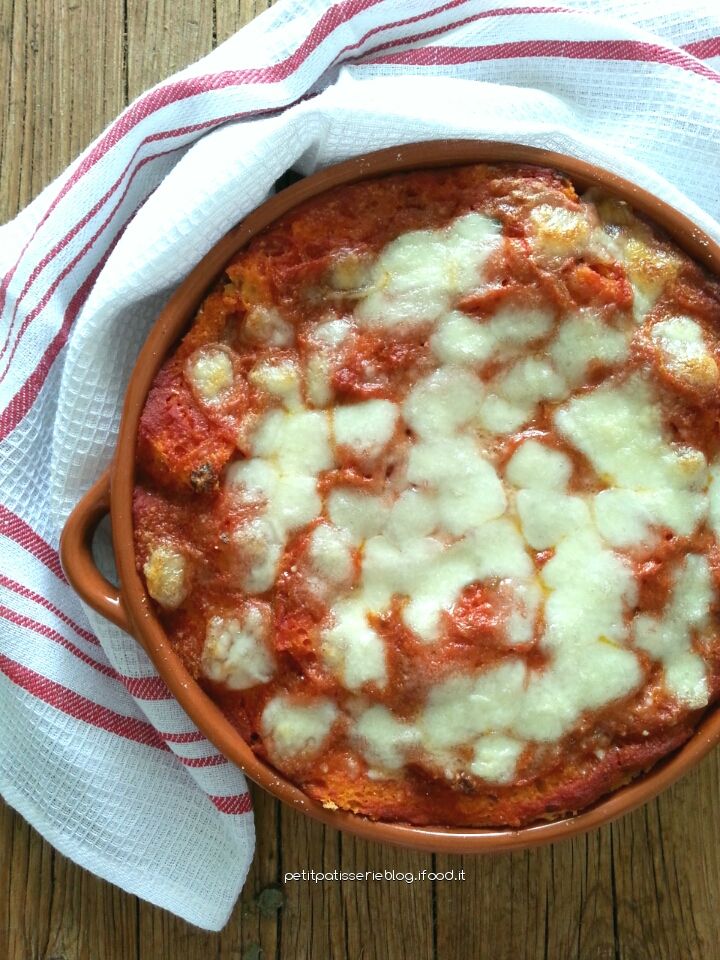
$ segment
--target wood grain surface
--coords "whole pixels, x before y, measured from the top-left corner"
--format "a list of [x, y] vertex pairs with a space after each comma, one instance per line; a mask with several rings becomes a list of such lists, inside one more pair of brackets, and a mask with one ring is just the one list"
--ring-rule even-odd
[[[720, 960], [720, 755], [717, 751], [687, 778], [646, 807], [599, 832], [541, 850], [489, 858], [420, 855], [353, 839], [297, 816], [255, 788], [257, 852], [246, 887], [226, 929], [210, 935], [95, 878], [54, 851], [9, 807], [0, 807], [0, 960], [343, 960], [706, 960]], [[38, 193], [125, 105], [145, 88], [208, 51], [269, 5], [261, 0], [13, 0], [0, 0], [0, 220], [8, 219]], [[465, 881], [282, 882], [284, 873], [304, 870], [465, 871]], [[277, 896], [265, 890], [282, 890], [281, 906], [274, 910]]]

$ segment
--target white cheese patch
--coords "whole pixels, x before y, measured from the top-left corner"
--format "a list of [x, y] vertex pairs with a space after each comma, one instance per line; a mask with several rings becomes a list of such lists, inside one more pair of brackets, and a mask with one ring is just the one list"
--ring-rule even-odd
[[287, 412], [280, 410], [272, 410], [264, 416], [254, 434], [252, 444], [254, 456], [276, 462], [279, 468], [289, 474], [294, 473], [315, 474], [330, 467], [333, 461], [330, 443], [329, 415], [322, 411], [301, 410], [297, 412]]
[[244, 504], [262, 504], [268, 501], [275, 491], [279, 477], [277, 467], [259, 458], [253, 458], [248, 460], [238, 460], [231, 464], [226, 471], [226, 485], [236, 489], [236, 493]]
[[166, 609], [175, 610], [185, 599], [189, 590], [189, 567], [184, 554], [168, 543], [161, 543], [152, 548], [143, 569], [149, 595]]
[[543, 400], [561, 400], [568, 394], [567, 386], [564, 380], [546, 360], [530, 357], [518, 362], [488, 385], [488, 395], [483, 405], [479, 420], [486, 429], [494, 433], [503, 433], [515, 431], [531, 418], [539, 402]]
[[407, 479], [413, 484], [424, 487], [433, 494], [438, 518], [442, 527], [451, 535], [458, 536], [491, 519], [498, 517], [505, 511], [506, 499], [502, 484], [492, 464], [484, 458], [472, 436], [459, 435], [455, 437], [415, 443], [410, 453], [407, 466]]
[[419, 743], [419, 732], [414, 724], [401, 722], [385, 706], [375, 705], [360, 713], [355, 725], [353, 735], [359, 742], [360, 749], [366, 760], [375, 767], [387, 771], [396, 771], [403, 766], [407, 758], [407, 752]]
[[370, 292], [356, 305], [355, 316], [360, 324], [372, 328], [413, 328], [431, 323], [448, 310], [453, 300], [479, 287], [482, 282], [482, 268], [488, 257], [499, 245], [501, 232], [499, 223], [478, 213], [470, 213], [457, 219], [445, 229], [406, 232], [384, 248], [373, 267]]
[[516, 580], [526, 580], [533, 572], [533, 565], [528, 553], [526, 544], [511, 519], [503, 517], [476, 528], [468, 538], [466, 546], [472, 556], [475, 567], [476, 579], [482, 580], [490, 578], [508, 578]]
[[185, 375], [197, 396], [207, 404], [218, 404], [232, 387], [234, 380], [233, 363], [229, 352], [225, 347], [208, 345], [198, 349], [188, 358], [185, 368]]
[[[621, 385], [607, 384], [572, 400], [555, 414], [555, 422], [562, 435], [572, 443], [588, 458], [601, 480], [610, 486], [636, 492], [638, 496], [600, 495], [595, 502], [595, 512], [600, 529], [614, 546], [627, 546], [631, 531], [645, 531], [648, 522], [666, 525], [681, 536], [690, 534], [707, 511], [707, 471], [705, 459], [700, 452], [668, 443], [664, 436], [661, 412], [649, 385], [638, 375]], [[627, 534], [622, 531], [623, 524], [628, 527]]]
[[529, 674], [523, 660], [508, 660], [475, 676], [454, 676], [433, 687], [426, 705], [417, 720], [425, 749], [436, 756], [441, 757], [457, 746], [474, 742], [480, 735], [511, 729], [523, 707], [523, 697]]
[[360, 457], [371, 458], [378, 456], [388, 444], [394, 434], [399, 414], [397, 405], [387, 400], [373, 399], [361, 403], [335, 407], [333, 424], [335, 444], [348, 447]]
[[264, 361], [254, 367], [250, 372], [248, 378], [249, 382], [273, 397], [281, 400], [287, 409], [297, 409], [301, 403], [301, 375], [299, 366], [294, 360], [286, 359], [275, 363]]
[[568, 456], [534, 439], [528, 439], [521, 444], [508, 462], [505, 473], [507, 480], [516, 487], [520, 488], [545, 490], [564, 489], [569, 482], [572, 472], [572, 464]]
[[309, 355], [306, 363], [305, 386], [308, 401], [314, 408], [324, 408], [329, 406], [334, 396], [332, 384], [332, 365], [330, 360], [326, 355], [320, 353]]
[[334, 397], [332, 382], [333, 371], [340, 362], [340, 349], [352, 335], [353, 325], [347, 318], [337, 317], [316, 325], [308, 332], [309, 348], [305, 364], [305, 389], [307, 400], [313, 407], [322, 408], [329, 407]]
[[322, 509], [322, 501], [317, 488], [317, 474], [332, 465], [329, 417], [325, 412], [307, 410], [299, 406], [293, 410], [271, 409], [260, 421], [251, 440], [253, 458], [234, 462], [226, 472], [226, 486], [242, 501], [256, 506], [260, 513], [241, 524], [234, 532], [233, 539], [239, 551], [239, 564], [243, 571], [242, 584], [247, 592], [253, 594], [263, 592], [271, 587], [277, 573], [277, 566], [290, 533], [303, 527], [319, 515]]
[[429, 493], [414, 489], [408, 489], [401, 494], [390, 509], [384, 529], [385, 535], [391, 540], [399, 544], [411, 539], [425, 537], [431, 534], [436, 530], [439, 520], [439, 513], [435, 497]]
[[547, 668], [529, 679], [512, 731], [518, 737], [550, 741], [556, 739], [573, 726], [584, 712], [631, 693], [643, 679], [636, 656], [624, 646], [627, 639], [623, 614], [635, 602], [637, 590], [630, 565], [605, 547], [590, 526], [562, 540], [541, 572], [543, 583], [550, 592], [545, 605], [545, 632], [541, 643], [552, 657]]
[[537, 550], [543, 550], [555, 546], [564, 538], [580, 527], [588, 526], [590, 519], [588, 507], [582, 498], [542, 489], [520, 490], [517, 495], [516, 502], [524, 536], [530, 546]]
[[291, 324], [285, 319], [277, 308], [257, 304], [250, 309], [245, 319], [243, 331], [252, 342], [274, 346], [283, 347], [291, 345], [295, 339], [295, 331]]
[[704, 391], [710, 390], [717, 386], [720, 376], [717, 363], [709, 351], [702, 328], [696, 321], [686, 316], [674, 316], [654, 323], [651, 328], [651, 338], [657, 347], [667, 370], [678, 379], [690, 387]]
[[527, 644], [533, 641], [537, 632], [537, 615], [541, 607], [543, 596], [541, 588], [535, 580], [523, 580], [518, 578], [512, 580], [513, 605], [506, 620], [507, 640], [513, 644]]
[[524, 743], [501, 734], [487, 734], [476, 741], [473, 758], [469, 768], [471, 773], [488, 782], [502, 784], [511, 782], [514, 777], [517, 762], [524, 748]]
[[[366, 542], [362, 562], [362, 579], [358, 598], [369, 611], [381, 612], [387, 608], [393, 595], [407, 596], [409, 600], [403, 611], [403, 620], [424, 639], [437, 636], [439, 611], [451, 601], [458, 586], [448, 580], [445, 560], [447, 552], [439, 542], [431, 538], [409, 538], [398, 544], [383, 536], [376, 536]], [[434, 582], [429, 575], [431, 568], [435, 573]]]
[[323, 631], [321, 649], [324, 661], [330, 670], [340, 676], [346, 688], [350, 690], [358, 690], [366, 683], [374, 683], [383, 688], [387, 683], [387, 669], [384, 644], [379, 635], [370, 626], [367, 619], [367, 609], [361, 601], [353, 599], [336, 601], [333, 607], [333, 625]]
[[586, 212], [586, 208], [574, 209], [543, 203], [530, 210], [530, 222], [534, 229], [534, 250], [545, 257], [554, 258], [575, 256], [586, 248], [591, 236], [591, 225]]
[[313, 341], [323, 345], [325, 347], [336, 348], [342, 345], [348, 338], [352, 330], [352, 323], [346, 318], [339, 317], [317, 324], [311, 331], [310, 336]]
[[490, 319], [480, 321], [460, 311], [452, 311], [441, 318], [430, 341], [430, 345], [434, 354], [443, 364], [458, 365], [472, 365], [481, 364], [491, 359], [504, 358], [517, 354], [529, 344], [547, 334], [552, 329], [553, 317], [549, 311], [525, 308], [519, 306], [499, 308]]
[[552, 647], [594, 643], [600, 638], [619, 644], [624, 642], [626, 635], [624, 620], [625, 608], [633, 605], [636, 599], [637, 589], [630, 564], [614, 552], [606, 548], [591, 527], [586, 526], [565, 539], [557, 546], [554, 556], [542, 567], [541, 577], [546, 587], [552, 591], [545, 604], [546, 628], [544, 643]]
[[388, 506], [378, 497], [350, 489], [336, 488], [330, 494], [327, 501], [328, 516], [333, 523], [348, 533], [354, 543], [359, 543], [378, 533], [383, 529], [388, 512]]
[[317, 490], [316, 476], [299, 474], [286, 474], [281, 477], [268, 509], [268, 519], [279, 529], [287, 532], [296, 530], [306, 525], [318, 515], [323, 504]]
[[578, 311], [563, 322], [548, 352], [555, 368], [570, 385], [578, 385], [583, 381], [591, 361], [598, 361], [609, 366], [620, 363], [626, 359], [633, 330], [629, 328], [620, 329], [611, 325], [599, 314], [589, 309], [583, 309]]
[[208, 678], [219, 683], [225, 683], [229, 688], [239, 690], [246, 689], [269, 681], [274, 673], [274, 662], [268, 644], [271, 622], [271, 609], [265, 605], [247, 604], [237, 617], [212, 616], [208, 622], [201, 660], [203, 671]]
[[[345, 629], [350, 613], [359, 626], [366, 643], [370, 643], [367, 613], [383, 613], [394, 595], [408, 598], [402, 612], [404, 622], [425, 642], [435, 642], [439, 637], [442, 612], [451, 610], [462, 590], [474, 582], [489, 578], [515, 578], [524, 581], [532, 575], [533, 567], [521, 537], [510, 521], [498, 520], [480, 525], [471, 535], [452, 544], [445, 544], [431, 537], [406, 534], [391, 539], [383, 535], [374, 536], [365, 543], [362, 559], [361, 580], [353, 592], [348, 615], [343, 614], [342, 643], [347, 642], [348, 635]], [[365, 618], [361, 620], [359, 610], [365, 611]]]
[[710, 480], [708, 491], [708, 522], [716, 538], [720, 541], [720, 459], [717, 459], [711, 463], [708, 471]]
[[242, 588], [248, 593], [254, 595], [270, 589], [274, 583], [285, 540], [282, 532], [265, 516], [259, 516], [245, 522], [232, 533], [232, 541], [235, 548], [238, 566], [237, 577]]
[[329, 700], [323, 699], [295, 701], [288, 696], [281, 695], [269, 701], [263, 712], [261, 721], [264, 735], [269, 738], [270, 754], [280, 760], [286, 760], [300, 754], [313, 755], [319, 752], [338, 717], [337, 707]]
[[593, 508], [595, 521], [599, 532], [608, 543], [617, 548], [628, 548], [638, 544], [647, 545], [653, 540], [652, 531], [654, 516], [651, 503], [638, 491], [618, 488], [612, 488], [601, 492], [594, 497]]
[[467, 370], [448, 366], [441, 368], [415, 385], [408, 394], [402, 408], [405, 421], [419, 436], [429, 439], [442, 438], [477, 419], [483, 395], [483, 389], [480, 379]]
[[680, 702], [693, 709], [707, 706], [709, 694], [705, 665], [702, 659], [692, 648], [693, 634], [707, 626], [709, 621], [709, 608], [714, 596], [711, 574], [707, 560], [703, 555], [690, 554], [685, 559], [676, 576], [671, 599], [662, 616], [658, 618], [647, 615], [637, 617], [634, 627], [635, 642], [655, 659], [661, 661], [665, 670], [665, 681], [668, 689]]
[[626, 549], [634, 545], [649, 546], [657, 541], [656, 526], [666, 526], [681, 536], [689, 536], [706, 514], [707, 500], [703, 493], [670, 488], [640, 491], [618, 488], [602, 491], [594, 497], [593, 509], [598, 530], [609, 543], [617, 548]]
[[[504, 783], [511, 780], [524, 743], [496, 731], [498, 727], [509, 727], [517, 713], [517, 706], [526, 678], [526, 670], [521, 661], [509, 661], [475, 678], [454, 677], [434, 687], [426, 704], [413, 723], [401, 721], [384, 706], [376, 705], [361, 711], [353, 733], [366, 760], [377, 768], [392, 773], [402, 767], [411, 756], [423, 756], [450, 776], [465, 770], [489, 782]], [[473, 758], [468, 768], [457, 756], [456, 749], [469, 743], [474, 745]]]
[[341, 584], [350, 580], [353, 575], [353, 567], [352, 540], [347, 532], [331, 524], [321, 523], [313, 531], [310, 539], [309, 550], [310, 559], [314, 569], [323, 579], [333, 584]]

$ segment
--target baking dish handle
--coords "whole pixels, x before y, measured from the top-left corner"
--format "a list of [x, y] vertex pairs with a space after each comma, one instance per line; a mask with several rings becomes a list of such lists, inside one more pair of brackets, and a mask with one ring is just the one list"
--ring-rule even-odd
[[87, 492], [73, 510], [66, 522], [60, 540], [60, 558], [62, 567], [69, 583], [85, 602], [103, 616], [125, 631], [130, 632], [130, 626], [119, 589], [104, 577], [97, 567], [92, 554], [92, 540], [97, 526], [110, 509], [110, 473], [108, 469]]

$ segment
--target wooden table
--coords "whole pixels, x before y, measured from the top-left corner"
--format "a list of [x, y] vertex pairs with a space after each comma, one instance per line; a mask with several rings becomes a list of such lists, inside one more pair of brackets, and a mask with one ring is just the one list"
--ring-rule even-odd
[[[332, 960], [457, 960], [720, 960], [720, 753], [716, 752], [688, 777], [656, 801], [604, 830], [546, 849], [491, 858], [434, 856], [405, 852], [355, 840], [302, 818], [254, 789], [258, 841], [256, 858], [239, 904], [222, 934], [207, 934], [95, 878], [57, 853], [8, 807], [0, 808], [0, 959], [17, 960], [255, 960]], [[0, 221], [13, 216], [91, 140], [124, 105], [151, 84], [202, 55], [270, 4], [255, 0], [0, 0], [0, 171]], [[268, 887], [282, 886], [283, 873], [303, 870], [465, 871], [465, 881], [286, 883], [282, 908], [274, 911], [259, 894]]]

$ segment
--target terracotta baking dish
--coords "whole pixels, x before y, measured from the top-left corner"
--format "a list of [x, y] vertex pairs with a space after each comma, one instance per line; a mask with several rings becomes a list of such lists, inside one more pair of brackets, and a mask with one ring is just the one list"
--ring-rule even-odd
[[[504, 161], [537, 164], [556, 168], [569, 175], [580, 189], [596, 184], [627, 201], [662, 227], [679, 246], [715, 274], [720, 274], [720, 247], [681, 214], [640, 188], [587, 162], [547, 151], [511, 144], [457, 140], [413, 144], [384, 150], [331, 167], [301, 181], [269, 199], [230, 232], [201, 261], [174, 294], [153, 327], [138, 358], [127, 391], [113, 465], [86, 494], [68, 518], [61, 541], [61, 561], [69, 582], [87, 603], [140, 641], [180, 704], [211, 742], [254, 781], [288, 804], [328, 824], [369, 839], [424, 850], [463, 853], [488, 853], [549, 843], [600, 826], [647, 801], [690, 769], [720, 740], [720, 708], [711, 708], [689, 741], [681, 749], [647, 773], [580, 814], [519, 829], [480, 829], [409, 826], [401, 823], [376, 822], [344, 811], [323, 808], [259, 759], [210, 698], [191, 677], [170, 646], [135, 568], [131, 506], [134, 481], [134, 455], [138, 423], [149, 388], [162, 362], [190, 322], [204, 296], [233, 255], [256, 234], [298, 203], [336, 186], [387, 173], [444, 165]], [[99, 519], [109, 512], [120, 587], [113, 586], [96, 569], [89, 546]]]

